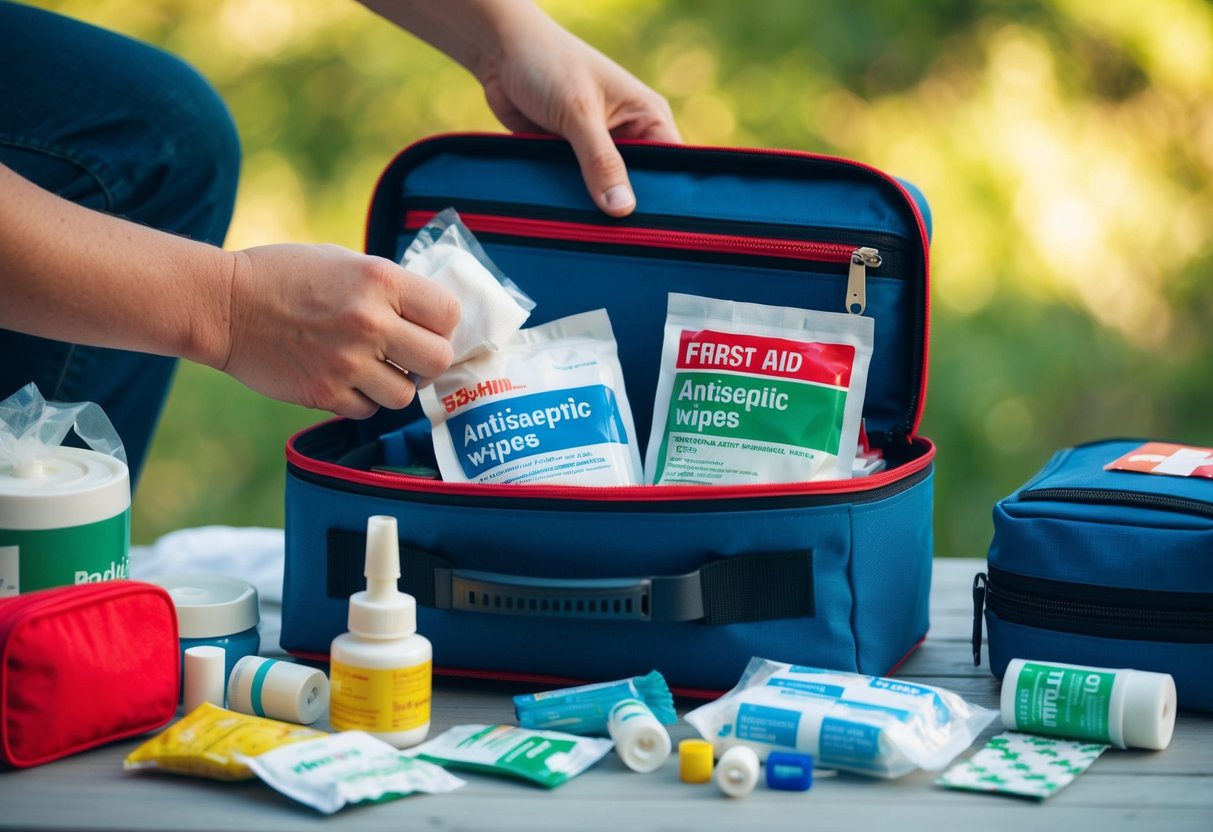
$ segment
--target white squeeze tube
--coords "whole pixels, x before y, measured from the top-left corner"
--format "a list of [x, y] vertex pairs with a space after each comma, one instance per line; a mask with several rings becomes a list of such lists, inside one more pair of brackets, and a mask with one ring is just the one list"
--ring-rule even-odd
[[1013, 658], [1005, 671], [1000, 700], [1003, 725], [1008, 729], [1112, 744], [1119, 748], [1166, 749], [1172, 737], [1177, 707], [1177, 694], [1173, 678], [1168, 674], [1130, 669], [1110, 669]]
[[628, 768], [641, 773], [649, 773], [661, 767], [671, 754], [671, 742], [668, 732], [645, 703], [637, 699], [624, 699], [613, 705], [608, 715], [608, 731], [618, 754]]
[[640, 455], [610, 321], [605, 309], [597, 309], [522, 330], [498, 349], [451, 368], [417, 393], [431, 425], [435, 454], [444, 481], [510, 484], [612, 486], [640, 484], [641, 475]]

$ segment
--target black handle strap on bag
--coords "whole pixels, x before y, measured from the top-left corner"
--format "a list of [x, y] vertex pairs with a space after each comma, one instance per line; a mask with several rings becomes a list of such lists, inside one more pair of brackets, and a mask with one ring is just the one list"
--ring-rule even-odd
[[[461, 569], [448, 559], [400, 541], [401, 590], [413, 595], [420, 606], [493, 614], [658, 622], [698, 622], [719, 625], [815, 615], [812, 550], [747, 554], [715, 558], [688, 574], [607, 579], [558, 579], [521, 576]], [[363, 575], [366, 533], [330, 529], [327, 536], [327, 595], [343, 599], [366, 587]]]

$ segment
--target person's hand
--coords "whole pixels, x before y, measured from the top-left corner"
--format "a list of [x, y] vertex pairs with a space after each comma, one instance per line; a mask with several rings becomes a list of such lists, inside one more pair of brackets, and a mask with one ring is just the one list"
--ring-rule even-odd
[[337, 246], [286, 244], [253, 248], [235, 253], [236, 263], [232, 281], [229, 350], [212, 363], [259, 393], [352, 418], [367, 418], [381, 406], [396, 409], [411, 403], [416, 391], [412, 375], [433, 379], [450, 365], [453, 353], [448, 339], [459, 319], [459, 304], [454, 295], [436, 283], [412, 273], [383, 258], [364, 255]]
[[505, 126], [515, 132], [553, 132], [569, 140], [575, 152], [591, 197], [601, 210], [616, 217], [631, 214], [636, 202], [623, 161], [611, 138], [635, 138], [677, 143], [681, 141], [667, 101], [615, 63], [541, 14], [527, 17], [524, 25], [507, 27], [496, 49], [474, 70], [483, 84], [488, 105]]

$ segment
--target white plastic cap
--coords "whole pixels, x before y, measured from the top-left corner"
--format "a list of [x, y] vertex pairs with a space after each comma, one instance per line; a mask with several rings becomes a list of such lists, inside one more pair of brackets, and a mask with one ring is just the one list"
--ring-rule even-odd
[[1162, 750], [1168, 746], [1173, 734], [1177, 705], [1177, 694], [1173, 678], [1168, 674], [1134, 670], [1121, 672], [1126, 674], [1123, 725], [1123, 736], [1126, 747]]
[[221, 708], [224, 706], [224, 694], [226, 683], [226, 654], [224, 648], [209, 645], [187, 648], [184, 655], [183, 682], [184, 689], [183, 694], [184, 713], [188, 714], [204, 702], [208, 702]]
[[212, 638], [239, 633], [257, 626], [259, 622], [259, 602], [256, 588], [246, 581], [221, 575], [174, 575], [153, 577], [147, 580], [168, 590], [176, 608], [180, 638]]
[[756, 752], [748, 746], [737, 745], [729, 748], [721, 757], [716, 766], [715, 773], [716, 783], [723, 793], [730, 797], [745, 797], [753, 791], [758, 781], [760, 764]]
[[400, 575], [397, 523], [395, 517], [378, 515], [368, 518], [364, 574], [367, 579], [367, 589], [352, 595], [349, 602], [348, 628], [351, 633], [370, 638], [391, 639], [404, 637], [416, 632], [416, 603], [413, 597], [398, 590], [397, 581]]

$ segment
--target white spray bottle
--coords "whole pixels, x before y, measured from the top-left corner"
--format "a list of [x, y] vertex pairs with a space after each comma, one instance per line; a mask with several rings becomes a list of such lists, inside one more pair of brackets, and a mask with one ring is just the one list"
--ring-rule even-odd
[[401, 749], [424, 741], [429, 729], [432, 682], [432, 648], [429, 641], [416, 633], [416, 599], [396, 588], [400, 574], [397, 522], [392, 516], [373, 516], [368, 519], [364, 575], [367, 580], [367, 590], [355, 593], [349, 600], [348, 631], [334, 639], [331, 646], [330, 724], [335, 731], [363, 730]]

